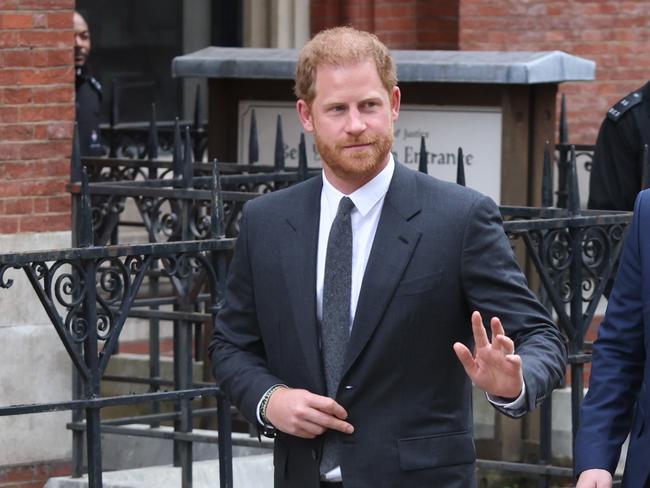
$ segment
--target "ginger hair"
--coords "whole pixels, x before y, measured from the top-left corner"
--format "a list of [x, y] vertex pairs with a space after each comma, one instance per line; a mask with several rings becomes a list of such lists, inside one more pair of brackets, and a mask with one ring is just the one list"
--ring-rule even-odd
[[374, 61], [380, 80], [389, 94], [397, 84], [397, 79], [395, 63], [387, 47], [378, 39], [376, 35], [347, 26], [328, 29], [320, 32], [309, 41], [301, 50], [296, 68], [294, 91], [297, 98], [302, 99], [310, 106], [316, 96], [315, 87], [317, 70], [320, 65], [345, 66], [355, 65], [369, 60]]

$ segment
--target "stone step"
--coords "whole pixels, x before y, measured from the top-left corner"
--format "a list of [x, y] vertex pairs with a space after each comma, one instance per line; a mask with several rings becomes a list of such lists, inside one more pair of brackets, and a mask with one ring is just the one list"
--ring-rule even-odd
[[[177, 488], [181, 486], [181, 469], [170, 466], [156, 466], [133, 469], [107, 472], [103, 473], [103, 488]], [[239, 488], [273, 488], [273, 466], [272, 453], [266, 454], [242, 456], [233, 459], [233, 485]], [[219, 464], [217, 460], [193, 462], [193, 488], [219, 488]], [[60, 477], [52, 478], [46, 483], [45, 488], [89, 488], [88, 478], [85, 476], [80, 478]]]

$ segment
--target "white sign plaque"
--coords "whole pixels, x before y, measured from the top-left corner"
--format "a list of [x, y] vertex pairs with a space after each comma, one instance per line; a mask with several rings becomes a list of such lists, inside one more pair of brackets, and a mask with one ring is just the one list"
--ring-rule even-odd
[[[500, 108], [417, 105], [402, 105], [399, 118], [395, 126], [395, 137], [393, 152], [397, 160], [414, 170], [418, 170], [421, 136], [425, 139], [429, 174], [446, 181], [456, 181], [456, 160], [459, 146], [463, 149], [466, 184], [493, 199], [498, 205], [500, 201], [501, 183], [501, 156], [502, 116]], [[238, 161], [248, 162], [248, 145], [252, 111], [255, 110], [259, 148], [259, 162], [263, 164], [273, 164], [277, 118], [281, 115], [286, 167], [296, 167], [298, 163], [298, 147], [300, 135], [303, 131], [293, 102], [278, 102], [245, 100], [239, 102]], [[309, 167], [320, 167], [321, 163], [312, 136], [305, 133]]]

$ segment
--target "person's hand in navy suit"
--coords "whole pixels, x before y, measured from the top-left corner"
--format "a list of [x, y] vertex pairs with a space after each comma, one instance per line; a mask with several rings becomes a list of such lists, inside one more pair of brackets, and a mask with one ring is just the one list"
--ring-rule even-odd
[[589, 469], [583, 472], [582, 472], [578, 481], [576, 488], [611, 488], [613, 483], [611, 474], [606, 469]]
[[464, 344], [458, 342], [453, 345], [454, 349], [466, 372], [475, 385], [490, 395], [510, 399], [515, 399], [520, 395], [523, 385], [523, 377], [521, 357], [515, 353], [514, 342], [506, 335], [500, 320], [496, 317], [491, 318], [492, 342], [488, 338], [480, 313], [474, 310], [471, 318], [475, 347], [474, 356]]
[[345, 409], [332, 398], [315, 394], [303, 389], [279, 388], [273, 392], [269, 400], [267, 411], [267, 417], [276, 429], [289, 434], [304, 438], [314, 438], [329, 429], [336, 430], [350, 435], [354, 430], [353, 426], [345, 420], [348, 415]]

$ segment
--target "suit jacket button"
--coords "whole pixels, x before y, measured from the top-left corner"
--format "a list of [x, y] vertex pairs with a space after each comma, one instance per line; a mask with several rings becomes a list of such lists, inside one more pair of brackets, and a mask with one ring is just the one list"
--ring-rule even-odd
[[316, 449], [311, 449], [311, 455], [313, 460], [318, 460], [318, 455]]
[[343, 388], [346, 390], [352, 390], [356, 387], [353, 385], [347, 385]]

